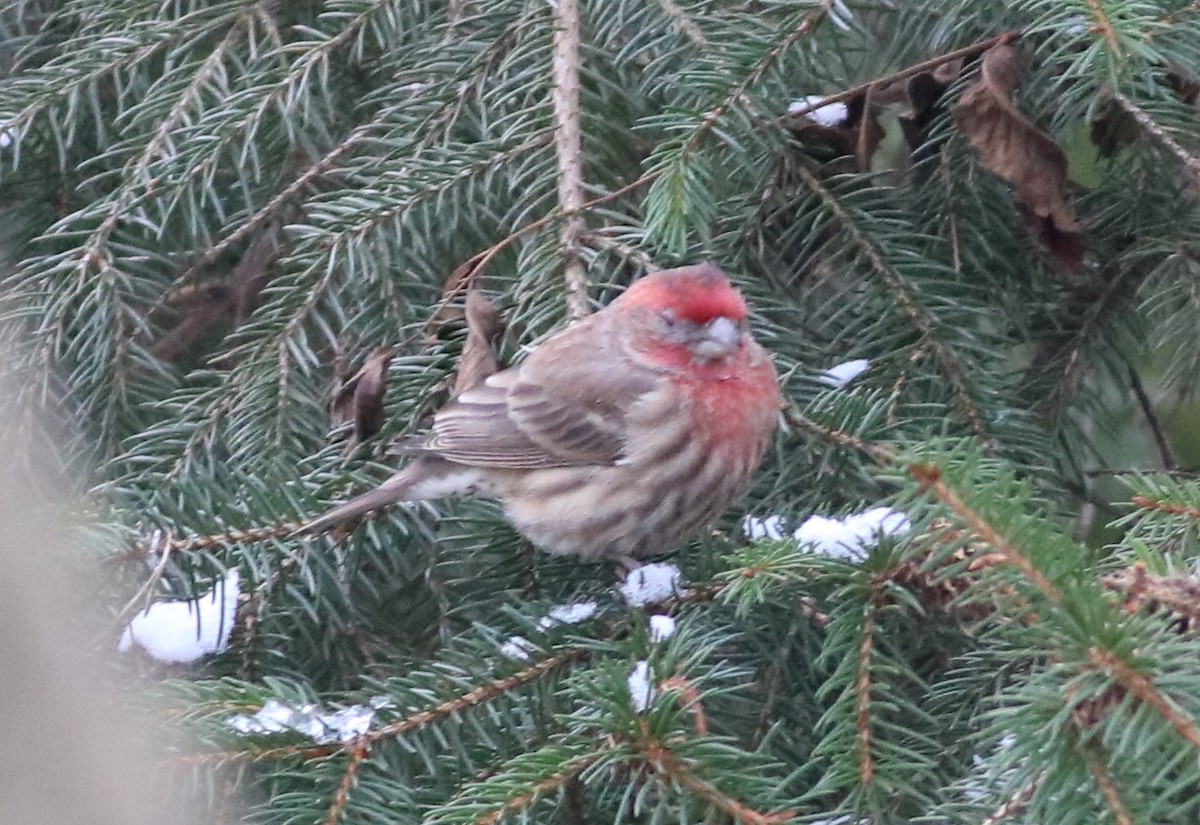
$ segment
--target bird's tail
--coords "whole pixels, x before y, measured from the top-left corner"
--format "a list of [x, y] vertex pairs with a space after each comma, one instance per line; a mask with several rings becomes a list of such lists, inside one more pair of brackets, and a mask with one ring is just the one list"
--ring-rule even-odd
[[365, 515], [386, 506], [405, 500], [412, 482], [406, 474], [400, 473], [390, 479], [381, 486], [353, 498], [304, 523], [293, 532], [292, 536], [319, 534], [327, 531], [330, 527]]

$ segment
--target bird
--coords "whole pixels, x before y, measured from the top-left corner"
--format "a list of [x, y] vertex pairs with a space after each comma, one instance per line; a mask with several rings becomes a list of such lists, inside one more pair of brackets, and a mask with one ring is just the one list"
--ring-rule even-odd
[[637, 280], [607, 306], [545, 339], [518, 365], [496, 372], [456, 396], [434, 415], [431, 430], [402, 448], [413, 459], [378, 487], [333, 508], [300, 526], [296, 534], [317, 534], [391, 504], [449, 497], [477, 496], [499, 500], [516, 531], [544, 551], [593, 561], [612, 560], [635, 568], [641, 559], [663, 554], [696, 535], [747, 490], [776, 429], [782, 402], [776, 371], [765, 349], [750, 336], [746, 301], [721, 269], [710, 262], [653, 272]]

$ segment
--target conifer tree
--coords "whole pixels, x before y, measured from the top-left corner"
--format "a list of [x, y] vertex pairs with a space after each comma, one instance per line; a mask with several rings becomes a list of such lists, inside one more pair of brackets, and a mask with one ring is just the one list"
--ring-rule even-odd
[[[1187, 823], [1200, 821], [1200, 532], [1192, 395], [1199, 364], [1200, 6], [1185, 0], [805, 0], [302, 0], [23, 0], [0, 10], [0, 175], [5, 417], [30, 459], [50, 445], [81, 496], [77, 547], [103, 556], [97, 597], [111, 612], [99, 653], [144, 686], [128, 697], [163, 715], [162, 790], [223, 820], [273, 823], [728, 822], [751, 823]], [[782, 374], [781, 428], [751, 494], [708, 532], [642, 574], [653, 593], [620, 593], [613, 565], [547, 556], [524, 542], [488, 502], [447, 501], [397, 507], [350, 530], [293, 538], [297, 523], [383, 480], [398, 461], [391, 451], [450, 396], [459, 364], [495, 349], [504, 363], [654, 269], [708, 259], [728, 271], [753, 304], [753, 326]], [[173, 609], [192, 633], [163, 647], [150, 629]], [[475, 289], [498, 307], [488, 324], [463, 307]]]

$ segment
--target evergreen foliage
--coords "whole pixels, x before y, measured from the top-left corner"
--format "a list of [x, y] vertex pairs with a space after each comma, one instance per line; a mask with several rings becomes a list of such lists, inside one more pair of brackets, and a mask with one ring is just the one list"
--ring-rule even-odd
[[[1187, 823], [1200, 821], [1200, 483], [1185, 467], [1200, 457], [1185, 426], [1199, 368], [1200, 6], [1185, 0], [844, 1], [698, 0], [22, 0], [0, 9], [0, 189], [5, 375], [17, 379], [4, 416], [34, 457], [52, 441], [87, 499], [80, 541], [105, 553], [103, 593], [118, 630], [145, 600], [195, 597], [235, 566], [244, 583], [229, 651], [187, 668], [119, 658], [153, 687], [148, 704], [172, 709], [163, 756], [180, 802], [263, 823], [733, 822], [748, 823]], [[648, 270], [711, 257], [753, 301], [755, 328], [784, 377], [783, 425], [750, 497], [676, 557], [688, 590], [654, 608], [679, 622], [671, 639], [651, 641], [644, 611], [615, 596], [613, 566], [549, 557], [526, 545], [487, 502], [442, 502], [401, 507], [346, 534], [291, 539], [296, 523], [387, 477], [390, 445], [419, 429], [448, 395], [467, 334], [461, 310], [467, 287], [481, 287], [502, 309], [506, 361]], [[852, 559], [798, 551], [794, 541], [744, 538], [744, 515], [842, 515], [882, 503], [904, 511], [912, 526]], [[237, 732], [228, 720], [269, 703], [378, 706], [365, 734], [328, 742], [297, 730]], [[361, 442], [329, 413], [333, 393], [380, 346], [391, 346], [381, 431]], [[629, 674], [648, 661], [655, 688], [643, 713], [630, 701]], [[1007, 47], [1014, 51], [1012, 96], [982, 86]], [[821, 379], [827, 367], [862, 357], [871, 368], [844, 388]], [[557, 605], [590, 601], [600, 609], [581, 623], [541, 621]], [[988, 96], [984, 133], [971, 131], [968, 95]], [[580, 87], [577, 113], [554, 96], [573, 77]], [[816, 112], [842, 102], [847, 116], [825, 127]], [[582, 145], [561, 139], [577, 116]]]

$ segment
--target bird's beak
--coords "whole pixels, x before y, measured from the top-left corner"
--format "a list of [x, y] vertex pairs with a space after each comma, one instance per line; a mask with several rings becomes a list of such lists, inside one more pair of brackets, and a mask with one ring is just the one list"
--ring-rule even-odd
[[725, 357], [736, 351], [741, 341], [742, 333], [737, 323], [727, 317], [722, 316], [714, 319], [704, 326], [704, 336], [696, 344], [693, 349], [699, 358], [709, 360]]

